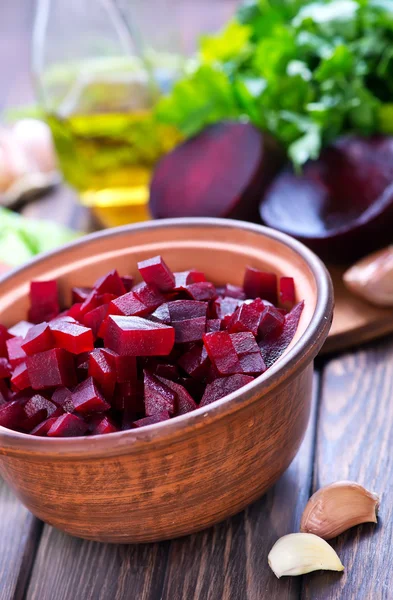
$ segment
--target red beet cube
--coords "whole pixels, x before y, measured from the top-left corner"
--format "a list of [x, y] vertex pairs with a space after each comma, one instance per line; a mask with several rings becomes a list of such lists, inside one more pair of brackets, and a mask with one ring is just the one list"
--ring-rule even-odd
[[186, 389], [180, 384], [162, 377], [157, 376], [157, 379], [165, 386], [171, 390], [175, 395], [175, 414], [180, 415], [185, 414], [192, 411], [196, 409], [197, 407], [196, 403]]
[[156, 424], [167, 420], [170, 419], [170, 414], [166, 411], [162, 411], [162, 412], [154, 414], [154, 415], [143, 418], [133, 422], [131, 427], [138, 428], [144, 427], [146, 426]]
[[25, 340], [21, 337], [13, 337], [15, 338], [7, 339], [6, 343], [8, 354], [9, 361], [12, 367], [14, 368], [19, 364], [26, 360], [26, 354], [22, 346]]
[[36, 354], [27, 358], [26, 362], [32, 389], [37, 390], [60, 386], [72, 387], [77, 383], [73, 356], [63, 349], [56, 348], [40, 353]]
[[230, 297], [225, 297], [223, 298], [218, 298], [214, 301], [212, 305], [214, 308], [214, 313], [215, 313], [213, 318], [217, 318], [222, 319], [228, 316], [232, 316], [235, 311], [241, 303], [241, 301], [237, 299]]
[[178, 321], [172, 321], [172, 324], [175, 330], [175, 343], [185, 343], [198, 341], [202, 339], [206, 331], [206, 317], [198, 317], [190, 319]]
[[11, 382], [12, 386], [17, 390], [23, 390], [30, 387], [30, 381], [28, 372], [27, 367], [25, 361], [16, 366], [14, 370], [12, 375]]
[[39, 423], [34, 429], [33, 428], [30, 432], [31, 435], [40, 436], [46, 436], [48, 432], [52, 426], [56, 421], [58, 417], [51, 417]]
[[88, 430], [88, 426], [86, 422], [77, 416], [72, 414], [67, 413], [55, 419], [56, 420], [52, 425], [47, 433], [47, 437], [73, 437], [82, 436], [86, 434]]
[[110, 409], [110, 405], [106, 401], [101, 393], [92, 377], [90, 377], [78, 385], [75, 389], [71, 397], [75, 412], [82, 414], [87, 414], [97, 412], [104, 412]]
[[207, 280], [204, 273], [194, 270], [178, 272], [174, 272], [175, 280], [175, 291], [179, 291], [186, 290], [187, 286], [191, 284], [202, 282]]
[[281, 277], [279, 281], [279, 295], [280, 305], [286, 309], [290, 310], [293, 306], [295, 302], [295, 290], [294, 279], [291, 277]]
[[0, 426], [6, 427], [12, 429], [19, 427], [20, 422], [24, 419], [24, 413], [23, 408], [19, 401], [14, 401], [8, 402], [0, 407]]
[[182, 356], [180, 358], [178, 362], [179, 366], [190, 376], [194, 378], [200, 378], [204, 377], [210, 365], [210, 360], [207, 353], [206, 348], [203, 346], [196, 345], [192, 348]]
[[20, 425], [26, 431], [30, 431], [49, 417], [59, 417], [63, 412], [63, 410], [44, 397], [38, 394], [36, 394], [26, 402], [23, 408], [24, 412], [24, 418]]
[[217, 298], [217, 292], [215, 287], [212, 283], [208, 282], [200, 282], [198, 283], [191, 284], [187, 286], [187, 291], [190, 296], [195, 300], [200, 301], [209, 301]]
[[131, 291], [134, 284], [134, 278], [131, 276], [122, 276], [121, 279], [125, 288], [126, 292], [127, 292]]
[[79, 354], [90, 351], [94, 349], [94, 342], [92, 330], [79, 324], [60, 321], [59, 321], [50, 325], [51, 329], [56, 345], [74, 354]]
[[257, 269], [250, 267], [246, 267], [243, 286], [245, 294], [249, 298], [258, 298], [265, 299], [276, 305], [278, 300], [277, 295], [277, 290], [278, 286], [277, 281], [277, 275], [273, 273], [263, 272]]
[[98, 279], [94, 285], [94, 289], [100, 294], [108, 293], [113, 294], [116, 296], [122, 295], [126, 293], [126, 289], [122, 280], [117, 271], [118, 270], [113, 270], [108, 273], [102, 277]]
[[205, 392], [199, 406], [205, 406], [230, 394], [253, 381], [253, 377], [241, 374], [236, 374], [231, 376], [216, 379], [211, 383], [206, 386]]
[[85, 314], [83, 318], [83, 322], [85, 326], [91, 329], [94, 337], [99, 337], [100, 329], [103, 322], [109, 313], [110, 308], [111, 304], [104, 304], [96, 308]]
[[108, 416], [104, 416], [96, 423], [94, 428], [93, 429], [92, 434], [94, 435], [98, 435], [111, 433], [119, 431], [119, 430], [116, 426], [111, 420]]
[[267, 306], [263, 312], [261, 318], [258, 329], [258, 335], [262, 337], [279, 335], [283, 328], [285, 320], [285, 316], [277, 309], [275, 307]]
[[175, 300], [167, 303], [172, 323], [173, 322], [188, 320], [204, 317], [206, 319], [207, 310], [207, 306], [205, 302], [201, 302], [192, 300]]
[[15, 337], [21, 337], [25, 338], [29, 330], [33, 327], [33, 323], [31, 323], [27, 321], [22, 320], [8, 330], [9, 334]]
[[58, 296], [58, 290], [57, 281], [50, 281], [30, 282], [30, 297], [31, 307], [29, 311], [29, 320], [33, 323], [39, 323], [43, 321], [49, 321], [58, 315], [60, 311]]
[[127, 356], [115, 355], [116, 372], [117, 382], [122, 383], [129, 381], [134, 382], [137, 377], [136, 364], [136, 360], [135, 356]]
[[116, 374], [116, 356], [112, 353], [106, 351], [102, 349], [96, 349], [90, 353], [88, 367], [88, 375], [94, 379], [98, 384], [103, 392], [105, 397], [108, 399], [112, 397], [114, 392], [117, 377]]
[[259, 298], [253, 302], [248, 304], [246, 303], [242, 304], [236, 311], [231, 318], [228, 324], [227, 328], [230, 333], [242, 332], [243, 331], [250, 332], [255, 336], [257, 335], [260, 322], [264, 307], [263, 303]]
[[217, 370], [222, 375], [228, 375], [242, 372], [238, 356], [232, 342], [231, 337], [227, 332], [222, 331], [218, 332], [205, 334], [203, 338], [204, 344], [210, 359]]
[[115, 409], [124, 411], [124, 415], [125, 419], [128, 423], [129, 429], [136, 415], [140, 414], [144, 414], [144, 401], [143, 397], [144, 391], [144, 386], [142, 381], [128, 381], [117, 384], [112, 402], [112, 404]]
[[11, 376], [12, 368], [10, 364], [6, 358], [0, 358], [0, 379], [3, 379], [8, 378]]
[[31, 355], [48, 350], [54, 347], [55, 341], [49, 326], [45, 321], [43, 323], [35, 325], [29, 330], [21, 346], [27, 355]]
[[156, 356], [168, 355], [171, 351], [173, 347], [175, 339], [175, 333], [174, 328], [157, 322], [153, 322], [139, 317], [110, 315], [107, 318], [107, 324], [104, 338], [105, 346], [121, 355], [138, 356]]
[[173, 414], [175, 410], [175, 395], [169, 387], [164, 384], [156, 377], [144, 370], [144, 399], [146, 416], [150, 416], [159, 413], [163, 411], [167, 411], [171, 414]]
[[138, 263], [138, 269], [144, 281], [149, 284], [156, 286], [160, 291], [167, 292], [173, 290], [175, 286], [175, 278], [173, 273], [165, 263], [161, 256], [157, 256]]
[[8, 357], [6, 342], [11, 336], [8, 332], [7, 328], [4, 326], [0, 324], [0, 357]]
[[79, 303], [83, 303], [92, 291], [92, 288], [88, 287], [73, 287], [72, 290], [72, 303], [74, 304]]
[[221, 322], [220, 319], [208, 319], [206, 322], [206, 333], [215, 332], [220, 331]]
[[66, 412], [70, 412], [70, 413], [74, 411], [74, 406], [71, 399], [72, 393], [67, 387], [59, 387], [53, 394], [51, 399], [53, 403], [62, 408]]
[[81, 311], [82, 303], [74, 303], [66, 312], [66, 316], [69, 316], [79, 322], [82, 322], [83, 318], [82, 312]]
[[223, 295], [225, 297], [229, 297], [234, 298], [240, 300], [244, 300], [246, 299], [246, 295], [243, 289], [239, 286], [234, 285], [230, 284], [226, 284], [224, 287], [222, 296]]
[[179, 378], [179, 372], [177, 366], [169, 363], [157, 363], [154, 369], [154, 373], [157, 377], [160, 376], [171, 380], [175, 380]]
[[141, 283], [133, 288], [133, 292], [139, 300], [141, 302], [148, 307], [150, 311], [153, 311], [165, 302], [166, 298], [155, 286], [145, 283]]
[[134, 292], [129, 292], [119, 297], [111, 302], [109, 306], [109, 313], [127, 316], [140, 316], [145, 315], [151, 312], [150, 308], [143, 303], [137, 296]]
[[273, 333], [266, 337], [258, 343], [266, 366], [269, 367], [280, 357], [291, 342], [297, 330], [299, 322], [304, 306], [304, 300], [295, 306], [284, 318], [284, 324], [280, 334]]
[[168, 325], [171, 323], [171, 318], [168, 304], [166, 303], [157, 308], [152, 314], [150, 314], [148, 318], [152, 320], [161, 322]]

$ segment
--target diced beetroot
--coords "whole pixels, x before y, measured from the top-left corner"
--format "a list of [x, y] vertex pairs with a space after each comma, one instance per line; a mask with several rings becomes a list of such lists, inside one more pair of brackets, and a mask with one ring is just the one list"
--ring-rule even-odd
[[136, 364], [136, 360], [135, 356], [125, 356], [115, 355], [116, 372], [117, 382], [122, 383], [129, 381], [134, 382], [137, 377]]
[[0, 358], [0, 379], [3, 379], [8, 378], [11, 376], [12, 368], [10, 364], [6, 358]]
[[14, 368], [19, 364], [26, 360], [26, 354], [22, 346], [25, 340], [21, 337], [15, 337], [7, 340], [6, 343], [8, 354], [9, 361], [12, 367]]
[[138, 414], [144, 414], [144, 390], [143, 381], [127, 381], [122, 383], [117, 384], [112, 402], [113, 407], [117, 410], [124, 411], [124, 416], [130, 428], [132, 422]]
[[237, 374], [230, 376], [216, 379], [207, 385], [205, 392], [199, 406], [205, 406], [230, 394], [253, 381], [253, 377], [246, 375]]
[[144, 394], [145, 412], [148, 417], [166, 410], [171, 414], [173, 414], [175, 410], [175, 395], [170, 388], [161, 382], [158, 378], [144, 370]]
[[207, 306], [205, 302], [201, 302], [192, 300], [177, 300], [169, 302], [167, 304], [172, 322], [190, 320], [197, 318], [204, 317], [206, 318], [207, 310]]
[[236, 352], [239, 358], [242, 373], [249, 375], [258, 375], [264, 372], [266, 369], [260, 350], [253, 334], [249, 332], [242, 332], [240, 333], [231, 334], [230, 337]]
[[82, 303], [80, 302], [81, 303], [76, 303], [71, 306], [66, 312], [66, 316], [69, 316], [73, 318], [78, 322], [82, 322], [83, 318], [82, 311], [81, 312]]
[[126, 291], [127, 292], [131, 291], [134, 284], [134, 278], [131, 276], [122, 276], [121, 279]]
[[30, 387], [30, 381], [28, 372], [27, 367], [25, 362], [24, 362], [17, 365], [14, 370], [11, 379], [11, 383], [14, 389], [19, 390], [23, 390]]
[[167, 420], [170, 419], [170, 414], [166, 411], [162, 411], [162, 412], [154, 414], [154, 415], [143, 418], [133, 422], [131, 427], [138, 428], [144, 427], [146, 426], [156, 424]]
[[258, 298], [253, 302], [248, 304], [246, 303], [242, 304], [235, 312], [229, 321], [227, 329], [231, 333], [246, 331], [251, 332], [255, 337], [257, 334], [259, 325], [264, 308], [263, 302]]
[[138, 269], [144, 281], [149, 284], [156, 286], [160, 291], [167, 292], [175, 288], [175, 277], [173, 273], [166, 264], [160, 255], [138, 263]]
[[43, 321], [49, 321], [58, 315], [60, 311], [59, 305], [57, 281], [49, 281], [31, 282], [30, 287], [30, 298], [31, 306], [28, 317], [32, 323], [40, 323]]
[[174, 328], [157, 322], [153, 322], [139, 317], [129, 317], [113, 315], [107, 316], [107, 325], [104, 338], [105, 346], [121, 355], [138, 356], [156, 356], [168, 355], [173, 347], [175, 339], [175, 333]]
[[221, 322], [220, 319], [207, 319], [206, 324], [206, 333], [220, 331]]
[[153, 311], [165, 302], [166, 298], [155, 286], [145, 283], [141, 283], [134, 287], [133, 291], [136, 296], [144, 305], [148, 307], [150, 311]]
[[87, 414], [97, 412], [104, 412], [110, 409], [110, 405], [106, 401], [101, 393], [92, 377], [88, 377], [85, 381], [79, 384], [75, 389], [71, 397], [75, 412], [82, 414]]
[[52, 333], [54, 337], [56, 345], [74, 354], [79, 354], [90, 351], [94, 349], [94, 342], [92, 330], [79, 324], [64, 322], [59, 321], [50, 325]]
[[20, 337], [25, 338], [29, 330], [33, 327], [33, 323], [27, 322], [29, 321], [22, 320], [8, 330], [9, 334], [15, 337]]
[[0, 426], [6, 427], [12, 429], [19, 427], [20, 422], [24, 417], [24, 413], [23, 408], [19, 401], [14, 401], [8, 402], [0, 407]]
[[263, 272], [257, 269], [247, 266], [245, 272], [243, 288], [245, 293], [248, 298], [258, 298], [265, 299], [276, 305], [278, 300], [277, 296], [278, 286], [277, 279], [277, 275], [273, 273]]
[[249, 354], [255, 352], [259, 352], [259, 348], [257, 343], [253, 334], [249, 332], [241, 332], [239, 333], [230, 334], [230, 338], [232, 343], [235, 350], [238, 355]]
[[21, 345], [22, 348], [28, 356], [51, 349], [55, 346], [55, 341], [49, 326], [45, 321], [43, 323], [35, 325], [31, 327]]
[[83, 303], [92, 291], [92, 287], [73, 287], [72, 290], [72, 303], [74, 304], [78, 303]]
[[204, 344], [210, 359], [218, 371], [222, 375], [228, 375], [236, 373], [241, 373], [241, 367], [239, 361], [238, 356], [232, 343], [230, 335], [226, 332], [223, 331], [219, 332], [205, 334], [203, 338]]
[[240, 300], [230, 297], [224, 297], [222, 298], [218, 298], [214, 301], [213, 305], [215, 308], [215, 314], [213, 318], [217, 318], [222, 319], [227, 316], [232, 316], [237, 307], [241, 304]]
[[32, 389], [37, 390], [60, 386], [73, 387], [77, 383], [73, 356], [63, 349], [57, 348], [27, 357], [26, 362]]
[[279, 281], [279, 295], [280, 305], [289, 311], [295, 303], [295, 290], [294, 279], [291, 277], [281, 277]]
[[261, 352], [256, 352], [239, 356], [239, 361], [241, 366], [241, 370], [243, 374], [250, 375], [260, 375], [266, 371], [266, 366], [263, 359]]
[[68, 412], [72, 413], [74, 410], [74, 406], [71, 399], [72, 393], [67, 387], [59, 387], [53, 394], [51, 399], [53, 403], [62, 408], [64, 412]]
[[152, 310], [147, 306], [138, 298], [134, 292], [129, 292], [125, 294], [112, 301], [109, 306], [109, 313], [114, 314], [126, 316], [142, 316], [148, 314]]
[[192, 284], [201, 282], [206, 281], [205, 275], [201, 272], [200, 272], [193, 269], [189, 271], [177, 272], [174, 273], [175, 279], [175, 291], [186, 290], [187, 286]]
[[96, 349], [90, 353], [89, 359], [88, 374], [91, 377], [97, 382], [104, 394], [105, 398], [110, 399], [113, 395], [117, 378], [116, 373], [116, 357], [111, 353], [109, 353], [101, 349]]
[[190, 376], [194, 378], [200, 378], [204, 377], [210, 364], [210, 360], [207, 353], [206, 348], [203, 346], [195, 345], [192, 349], [187, 352], [182, 356], [180, 358], [178, 362], [180, 367]]
[[113, 294], [116, 296], [122, 295], [126, 293], [126, 289], [122, 280], [117, 271], [118, 270], [113, 270], [108, 273], [102, 277], [98, 279], [94, 285], [94, 289], [100, 294], [108, 293]]
[[171, 390], [175, 395], [175, 414], [180, 415], [185, 414], [192, 411], [196, 409], [197, 407], [196, 403], [186, 389], [181, 385], [171, 380], [169, 380], [163, 377], [157, 376], [157, 379], [165, 386]]
[[267, 306], [262, 314], [258, 330], [258, 335], [263, 338], [267, 336], [278, 335], [281, 331], [284, 325], [285, 319], [284, 315], [277, 309], [275, 307]]
[[86, 434], [88, 430], [88, 425], [85, 421], [73, 414], [67, 413], [57, 418], [50, 428], [47, 434], [48, 437], [73, 437], [82, 436]]
[[0, 324], [0, 357], [4, 357], [7, 358], [8, 356], [6, 341], [11, 338], [11, 336], [8, 332], [7, 328], [4, 326]]
[[172, 321], [172, 324], [175, 330], [175, 343], [185, 343], [198, 341], [202, 339], [206, 331], [206, 317], [198, 317], [190, 319], [178, 321]]
[[187, 287], [187, 291], [190, 296], [195, 300], [200, 301], [209, 301], [215, 299], [217, 296], [217, 292], [215, 287], [212, 283], [208, 282], [198, 282], [200, 283], [191, 284]]
[[59, 417], [64, 411], [42, 395], [36, 394], [25, 403], [23, 408], [24, 412], [24, 417], [20, 424], [21, 428], [26, 431], [30, 431], [49, 417]]
[[95, 338], [99, 336], [100, 329], [103, 322], [107, 316], [109, 312], [111, 304], [104, 304], [100, 306], [87, 313], [83, 317], [83, 321], [84, 325], [92, 330], [93, 335]]
[[92, 432], [93, 435], [98, 435], [111, 433], [119, 431], [119, 430], [116, 426], [111, 420], [108, 416], [104, 416], [95, 426]]
[[154, 373], [157, 377], [163, 377], [171, 380], [175, 380], [179, 378], [179, 372], [177, 366], [169, 363], [159, 363], [155, 366]]
[[157, 308], [150, 316], [149, 314], [149, 319], [162, 322], [163, 323], [169, 325], [171, 322], [171, 318], [168, 304], [166, 303]]
[[52, 426], [56, 421], [58, 417], [50, 417], [39, 424], [33, 429], [30, 432], [31, 435], [40, 436], [45, 436], [49, 433], [48, 432]]
[[225, 297], [229, 297], [234, 298], [240, 300], [244, 300], [246, 299], [246, 295], [243, 289], [239, 286], [234, 285], [230, 284], [226, 284], [223, 290], [223, 294], [221, 294]]
[[296, 305], [294, 307], [284, 318], [284, 325], [281, 331], [278, 335], [272, 333], [259, 342], [259, 346], [266, 366], [269, 367], [280, 357], [291, 342], [296, 332], [304, 306], [304, 300]]
[[102, 305], [102, 302], [98, 293], [94, 288], [83, 302], [80, 308], [80, 311], [81, 317], [87, 313], [98, 307]]

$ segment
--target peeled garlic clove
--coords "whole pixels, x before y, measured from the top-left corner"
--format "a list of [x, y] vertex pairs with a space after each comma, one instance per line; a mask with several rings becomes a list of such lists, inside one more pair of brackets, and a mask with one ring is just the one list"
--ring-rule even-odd
[[286, 575], [293, 576], [305, 574], [317, 570], [322, 570], [343, 571], [344, 567], [335, 551], [328, 543], [318, 536], [308, 533], [294, 533], [282, 537], [275, 543], [268, 556], [268, 562], [270, 567], [278, 578]]
[[389, 246], [362, 259], [344, 273], [343, 279], [346, 286], [353, 293], [365, 299], [371, 303], [380, 306], [393, 306], [393, 246]]
[[357, 483], [349, 481], [340, 481], [321, 488], [309, 499], [302, 516], [300, 527], [301, 531], [315, 534], [325, 539], [331, 539], [352, 527], [367, 522], [377, 522], [377, 512], [380, 502], [378, 496], [374, 493], [369, 491]]
[[38, 170], [45, 173], [54, 171], [56, 168], [56, 157], [51, 132], [49, 127], [45, 122], [35, 119], [22, 119], [13, 125], [12, 133], [13, 137], [29, 158], [30, 160], [34, 162]]
[[0, 132], [0, 193], [6, 192], [11, 185], [20, 177], [34, 170], [31, 162], [21, 147], [17, 143], [12, 135], [9, 131], [2, 129]]

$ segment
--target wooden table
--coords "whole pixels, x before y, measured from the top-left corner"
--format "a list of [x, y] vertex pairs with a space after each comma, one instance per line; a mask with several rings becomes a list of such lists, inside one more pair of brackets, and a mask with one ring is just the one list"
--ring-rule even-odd
[[[380, 600], [393, 598], [391, 570], [393, 527], [393, 452], [393, 341], [389, 338], [348, 353], [320, 360], [316, 367], [313, 409], [308, 431], [300, 452], [288, 470], [268, 494], [237, 516], [211, 529], [186, 538], [163, 543], [135, 546], [104, 545], [72, 538], [35, 519], [15, 498], [4, 483], [0, 482], [0, 600], [284, 600], [291, 599]], [[344, 574], [316, 573], [301, 577], [277, 580], [266, 564], [268, 552], [278, 537], [297, 530], [301, 513], [310, 494], [321, 486], [338, 479], [353, 479], [378, 492], [382, 497], [379, 524], [357, 527], [332, 542], [346, 568]], [[0, 106], [29, 94], [28, 86], [18, 70], [27, 58], [26, 36], [29, 29], [29, 0], [3, 1], [0, 10], [0, 75], [10, 86], [0, 91]], [[64, 188], [24, 209], [26, 215], [52, 218], [75, 227], [89, 227], [89, 216], [76, 204], [74, 193]]]

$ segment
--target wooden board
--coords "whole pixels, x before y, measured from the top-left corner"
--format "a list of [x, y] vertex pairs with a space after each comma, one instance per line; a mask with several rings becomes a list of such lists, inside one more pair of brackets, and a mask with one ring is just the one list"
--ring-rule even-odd
[[342, 277], [345, 270], [344, 268], [330, 267], [329, 270], [333, 280], [335, 295], [335, 307], [332, 327], [327, 340], [322, 350], [322, 353], [328, 353], [353, 347], [393, 332], [393, 309], [385, 309], [376, 307], [357, 297], [347, 290], [343, 283]]

